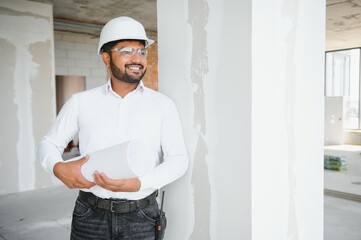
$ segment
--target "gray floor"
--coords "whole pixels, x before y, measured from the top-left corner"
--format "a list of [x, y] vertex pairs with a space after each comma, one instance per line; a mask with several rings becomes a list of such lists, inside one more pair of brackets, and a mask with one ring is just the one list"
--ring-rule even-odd
[[[77, 190], [70, 190], [64, 187], [55, 187], [50, 189], [45, 189], [28, 192], [0, 196], [0, 240], [64, 240], [69, 238], [71, 215], [75, 199], [77, 194]], [[325, 231], [324, 240], [361, 240], [361, 202], [347, 200], [331, 196], [325, 196], [324, 201], [324, 233]]]
[[64, 240], [69, 238], [71, 215], [74, 204], [74, 201], [78, 193], [76, 190], [71, 190], [64, 187], [53, 187], [55, 188], [37, 190], [28, 192], [0, 196], [0, 240], [43, 240], [47, 239], [58, 240]]
[[[347, 163], [347, 170], [339, 172], [340, 171], [325, 170], [324, 175], [324, 182], [325, 192], [334, 196], [325, 196], [324, 205], [324, 240], [361, 240], [361, 145], [336, 145], [334, 146], [325, 146], [324, 151], [325, 155], [339, 156], [344, 157]], [[343, 198], [333, 197], [338, 196]]]
[[335, 197], [329, 196], [325, 196], [324, 201], [324, 240], [361, 240], [361, 202], [343, 199]]
[[[0, 240], [62, 240], [69, 239], [71, 215], [75, 199], [78, 193], [78, 190], [71, 190], [65, 187], [55, 187], [48, 189], [44, 189], [14, 194], [0, 196]], [[325, 154], [344, 156], [349, 166], [348, 170], [341, 172], [325, 170], [324, 180], [325, 192], [332, 195], [325, 195], [324, 200], [324, 240], [361, 240], [361, 150], [361, 146], [340, 145], [325, 147]], [[346, 200], [345, 197], [354, 200]], [[341, 196], [342, 198], [334, 196]]]

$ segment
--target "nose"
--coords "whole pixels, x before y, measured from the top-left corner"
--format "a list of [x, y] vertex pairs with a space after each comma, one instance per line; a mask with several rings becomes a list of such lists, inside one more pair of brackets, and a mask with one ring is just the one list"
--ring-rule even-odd
[[136, 52], [132, 57], [131, 60], [130, 58], [131, 63], [138, 64], [140, 64], [144, 66], [147, 64], [147, 60], [146, 57], [144, 57], [138, 56], [140, 55]]
[[131, 61], [133, 63], [139, 63], [141, 59], [137, 52], [134, 52], [136, 53], [132, 56]]

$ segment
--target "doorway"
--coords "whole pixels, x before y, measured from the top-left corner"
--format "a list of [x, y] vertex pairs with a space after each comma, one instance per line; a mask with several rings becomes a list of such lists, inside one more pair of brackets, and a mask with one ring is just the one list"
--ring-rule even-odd
[[[80, 92], [85, 90], [85, 76], [56, 76], [56, 109], [58, 114], [63, 106], [71, 97], [74, 93]], [[66, 160], [74, 157], [79, 156], [79, 150], [78, 146], [79, 146], [78, 136], [75, 136], [74, 138], [68, 145], [64, 150], [63, 159]]]

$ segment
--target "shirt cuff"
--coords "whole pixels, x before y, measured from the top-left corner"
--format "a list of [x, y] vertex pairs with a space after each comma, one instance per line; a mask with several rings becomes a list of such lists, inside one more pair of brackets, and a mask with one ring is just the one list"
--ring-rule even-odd
[[141, 184], [140, 190], [152, 189], [156, 189], [154, 187], [154, 177], [148, 174], [149, 175], [142, 176], [137, 178], [140, 180]]
[[61, 156], [48, 156], [46, 160], [45, 161], [45, 166], [44, 166], [46, 171], [49, 173], [54, 174], [53, 170], [56, 163], [61, 162], [63, 162], [63, 158], [62, 160]]

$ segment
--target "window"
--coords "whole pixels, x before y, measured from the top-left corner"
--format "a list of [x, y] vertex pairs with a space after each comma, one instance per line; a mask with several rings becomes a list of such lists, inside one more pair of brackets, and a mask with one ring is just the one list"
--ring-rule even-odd
[[360, 123], [360, 85], [360, 48], [347, 50], [326, 52], [325, 73], [325, 96], [342, 96], [344, 100], [345, 111], [344, 128], [351, 129], [360, 129], [361, 124]]

